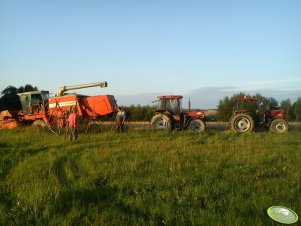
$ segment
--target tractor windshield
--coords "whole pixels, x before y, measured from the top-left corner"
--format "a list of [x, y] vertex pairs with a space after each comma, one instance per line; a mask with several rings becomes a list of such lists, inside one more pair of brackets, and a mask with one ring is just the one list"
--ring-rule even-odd
[[49, 98], [49, 92], [47, 91], [41, 91], [41, 96], [43, 101], [47, 101]]
[[257, 108], [260, 110], [265, 110], [266, 108], [266, 103], [261, 99], [257, 101]]
[[160, 111], [165, 111], [165, 99], [159, 99], [158, 101], [157, 110]]
[[156, 110], [159, 111], [166, 111], [170, 113], [171, 114], [175, 115], [179, 115], [181, 111], [181, 99], [175, 98], [162, 98], [158, 100], [158, 105]]
[[180, 103], [179, 101], [181, 100], [177, 99], [167, 99], [166, 102], [166, 110], [173, 114], [180, 114]]
[[237, 103], [234, 105], [234, 109], [232, 110], [236, 111], [243, 110], [250, 112], [251, 112], [255, 111], [256, 107], [256, 102], [253, 100], [240, 100], [235, 102]]

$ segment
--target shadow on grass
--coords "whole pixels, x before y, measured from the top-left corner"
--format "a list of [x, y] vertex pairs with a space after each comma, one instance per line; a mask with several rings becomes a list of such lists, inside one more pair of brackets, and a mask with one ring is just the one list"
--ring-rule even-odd
[[0, 164], [0, 178], [4, 178], [10, 173], [12, 169], [16, 166], [27, 157], [35, 155], [48, 149], [48, 147], [42, 145], [40, 146], [34, 147], [28, 146], [20, 148], [15, 144], [11, 144], [1, 143], [0, 146], [0, 156], [2, 157], [2, 161]]
[[100, 178], [92, 182], [95, 185], [90, 185], [89, 188], [81, 188], [75, 187], [64, 189], [64, 191], [60, 192], [55, 202], [54, 210], [56, 214], [66, 215], [74, 208], [80, 208], [85, 214], [89, 214], [89, 210], [92, 208], [98, 209], [98, 212], [111, 211], [116, 213], [116, 218], [128, 218], [129, 221], [136, 222], [137, 219], [143, 220], [146, 225], [149, 221], [149, 214], [131, 205], [125, 203], [120, 197], [120, 194], [122, 197], [122, 191], [116, 187], [109, 186], [106, 180]]
[[67, 161], [68, 161], [68, 157], [67, 156], [63, 156], [59, 158], [52, 164], [51, 170], [57, 178], [59, 183], [62, 185], [66, 185], [68, 181], [67, 178], [64, 168]]

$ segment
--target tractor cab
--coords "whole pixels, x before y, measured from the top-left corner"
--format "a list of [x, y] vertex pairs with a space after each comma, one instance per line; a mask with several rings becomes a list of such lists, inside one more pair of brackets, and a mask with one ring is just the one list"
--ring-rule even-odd
[[43, 112], [45, 112], [46, 108], [48, 107], [47, 104], [49, 97], [49, 91], [30, 91], [32, 92], [27, 92], [18, 94], [22, 106], [23, 112], [25, 116], [37, 114]]
[[168, 114], [173, 115], [180, 115], [182, 111], [182, 98], [184, 97], [180, 96], [171, 95], [169, 96], [158, 96], [158, 104], [156, 109], [155, 112], [159, 112]]
[[234, 114], [244, 112], [255, 112], [258, 99], [259, 98], [244, 97], [242, 98], [236, 98], [233, 106], [233, 110]]

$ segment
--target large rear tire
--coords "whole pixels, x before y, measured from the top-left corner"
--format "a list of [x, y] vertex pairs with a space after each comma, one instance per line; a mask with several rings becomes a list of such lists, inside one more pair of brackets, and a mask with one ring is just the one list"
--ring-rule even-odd
[[173, 128], [173, 124], [171, 120], [167, 115], [161, 114], [156, 114], [151, 120], [151, 124], [153, 129], [156, 130], [172, 130]]
[[204, 123], [202, 120], [197, 119], [193, 119], [189, 122], [188, 129], [191, 130], [193, 132], [201, 132], [205, 131], [206, 127], [205, 121]]
[[230, 125], [232, 130], [238, 132], [244, 133], [245, 132], [249, 132], [253, 130], [254, 128], [254, 121], [250, 115], [246, 114], [237, 114], [231, 118]]
[[286, 120], [282, 119], [274, 119], [271, 123], [269, 127], [269, 131], [271, 132], [280, 133], [284, 133], [288, 131], [288, 122], [287, 124]]

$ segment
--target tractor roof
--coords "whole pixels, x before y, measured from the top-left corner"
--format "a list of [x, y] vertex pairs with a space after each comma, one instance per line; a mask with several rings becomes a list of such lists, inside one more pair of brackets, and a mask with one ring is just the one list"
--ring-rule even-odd
[[236, 98], [235, 101], [256, 101], [260, 99], [258, 98], [244, 97], [242, 98]]
[[33, 94], [38, 94], [45, 93], [49, 94], [49, 91], [46, 91], [40, 90], [38, 91], [33, 91], [20, 93], [16, 94], [19, 96]]
[[165, 96], [158, 96], [158, 99], [181, 99], [184, 97], [180, 95], [167, 95]]

